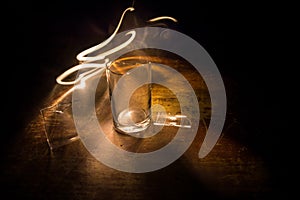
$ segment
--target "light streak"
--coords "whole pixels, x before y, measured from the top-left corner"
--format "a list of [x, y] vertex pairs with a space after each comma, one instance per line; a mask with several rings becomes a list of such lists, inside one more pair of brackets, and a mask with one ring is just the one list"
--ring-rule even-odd
[[[92, 53], [102, 48], [112, 41], [115, 36], [117, 33], [122, 23], [124, 16], [125, 15], [127, 11], [133, 11], [134, 9], [133, 7], [129, 7], [123, 11], [122, 15], [119, 21], [118, 25], [112, 35], [107, 39], [101, 43], [97, 45], [83, 51], [76, 56], [77, 60], [81, 62], [81, 64], [74, 66], [67, 70], [56, 78], [56, 82], [59, 84], [64, 85], [73, 85], [79, 82], [80, 80], [81, 84], [75, 88], [83, 88], [85, 85], [85, 81], [89, 78], [95, 75], [100, 71], [104, 70], [106, 66], [110, 64], [110, 63], [109, 59], [105, 57], [116, 52], [120, 50], [128, 45], [132, 42], [135, 37], [136, 32], [134, 31], [130, 31], [125, 35], [131, 35], [131, 36], [127, 41], [116, 47], [105, 52], [99, 54], [95, 56], [88, 56], [88, 54]], [[64, 79], [73, 73], [83, 69], [91, 69], [81, 74], [73, 81], [63, 81]], [[92, 62], [98, 61], [102, 61], [100, 60], [104, 60], [104, 63], [94, 63]]]
[[[99, 73], [105, 69], [105, 68], [111, 64], [111, 61], [106, 57], [124, 48], [132, 42], [136, 36], [136, 32], [133, 30], [125, 34], [127, 35], [131, 35], [129, 39], [120, 45], [109, 50], [99, 54], [95, 56], [87, 56], [90, 54], [102, 48], [108, 44], [113, 40], [120, 28], [122, 24], [123, 19], [127, 11], [134, 11], [134, 7], [129, 7], [124, 10], [122, 14], [118, 24], [112, 35], [104, 41], [97, 45], [87, 49], [79, 53], [76, 58], [81, 64], [72, 67], [64, 72], [56, 78], [56, 83], [63, 85], [72, 85], [77, 84], [80, 80], [80, 84], [76, 86], [76, 89], [83, 88], [85, 87], [85, 81], [89, 78]], [[83, 69], [91, 69], [87, 71], [80, 74], [75, 80], [71, 81], [62, 81], [73, 73]], [[175, 18], [167, 16], [162, 16], [160, 17], [153, 18], [147, 21], [149, 22], [153, 22], [165, 19], [168, 19], [177, 22]], [[96, 63], [95, 61], [99, 62], [101, 59], [105, 63]]]
[[177, 19], [174, 18], [169, 16], [162, 16], [154, 18], [153, 18], [147, 21], [150, 22], [156, 22], [157, 21], [166, 19], [171, 20], [174, 22], [177, 22]]

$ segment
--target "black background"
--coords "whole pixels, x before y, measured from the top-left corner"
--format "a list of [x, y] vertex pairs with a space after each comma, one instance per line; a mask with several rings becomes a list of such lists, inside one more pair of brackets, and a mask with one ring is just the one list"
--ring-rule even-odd
[[[126, 19], [121, 30], [143, 26], [146, 20], [153, 17], [164, 15], [174, 16], [179, 22], [170, 26], [184, 33], [194, 39], [205, 48], [217, 65], [223, 78], [228, 97], [228, 112], [236, 114], [246, 130], [242, 133], [235, 135], [236, 139], [248, 144], [256, 152], [264, 158], [273, 176], [274, 191], [280, 191], [285, 196], [284, 187], [286, 182], [293, 171], [287, 167], [290, 160], [286, 151], [288, 144], [284, 142], [286, 137], [287, 117], [282, 113], [287, 107], [284, 100], [289, 98], [284, 85], [287, 78], [283, 69], [290, 66], [279, 64], [282, 50], [279, 46], [285, 38], [280, 32], [289, 32], [289, 27], [286, 23], [294, 13], [289, 10], [293, 6], [270, 3], [263, 4], [253, 1], [246, 3], [222, 3], [211, 1], [207, 3], [189, 0], [181, 1], [150, 1], [136, 0], [134, 5], [136, 9], [132, 15], [135, 20]], [[119, 0], [101, 1], [87, 0], [82, 2], [66, 0], [64, 1], [34, 1], [12, 2], [7, 6], [8, 12], [3, 18], [3, 42], [6, 55], [3, 59], [2, 74], [5, 79], [3, 86], [3, 91], [4, 123], [3, 140], [7, 141], [2, 146], [2, 153], [9, 153], [9, 146], [42, 105], [41, 99], [45, 98], [55, 83], [55, 78], [67, 69], [77, 63], [76, 55], [83, 50], [102, 41], [109, 37], [117, 23], [123, 10], [133, 3], [129, 1]]]

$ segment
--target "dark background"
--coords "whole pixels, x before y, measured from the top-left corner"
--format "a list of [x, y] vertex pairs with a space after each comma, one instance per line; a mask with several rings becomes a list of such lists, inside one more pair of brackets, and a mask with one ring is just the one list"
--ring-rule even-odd
[[[292, 16], [293, 12], [288, 10], [293, 6], [270, 3], [263, 4], [258, 2], [252, 1], [248, 3], [222, 3], [211, 1], [207, 3], [189, 0], [181, 1], [150, 1], [136, 0], [134, 6], [136, 10], [134, 14], [129, 14], [122, 27], [121, 31], [127, 29], [145, 25], [145, 21], [150, 18], [163, 15], [172, 16], [179, 20], [177, 24], [170, 24], [170, 27], [180, 31], [193, 38], [206, 49], [218, 67], [223, 78], [228, 97], [228, 113], [234, 113], [245, 131], [232, 135], [236, 139], [250, 146], [254, 152], [263, 157], [272, 175], [272, 185], [274, 189], [274, 194], [285, 196], [288, 178], [293, 172], [288, 166], [291, 161], [288, 156], [286, 138], [287, 117], [283, 114], [288, 105], [284, 103], [288, 98], [284, 82], [287, 78], [282, 67], [290, 67], [279, 65], [282, 54], [276, 50], [282, 42], [281, 30], [290, 30], [282, 16]], [[7, 55], [5, 59], [5, 67], [3, 90], [4, 124], [2, 152], [3, 156], [7, 156], [10, 152], [9, 148], [31, 119], [41, 107], [43, 102], [39, 100], [45, 98], [55, 83], [55, 78], [71, 66], [77, 64], [76, 55], [83, 50], [100, 42], [109, 37], [117, 23], [123, 10], [133, 3], [129, 1], [80, 1], [34, 1], [12, 2], [7, 6], [9, 13], [4, 18], [3, 30], [5, 34], [3, 38]]]

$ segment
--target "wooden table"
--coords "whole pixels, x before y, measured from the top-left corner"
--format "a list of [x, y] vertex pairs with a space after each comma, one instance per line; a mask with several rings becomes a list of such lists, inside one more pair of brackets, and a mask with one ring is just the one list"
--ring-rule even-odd
[[[272, 192], [270, 181], [270, 175], [266, 164], [260, 155], [255, 154], [250, 147], [234, 138], [234, 132], [239, 132], [242, 128], [234, 114], [228, 113], [225, 126], [217, 144], [208, 156], [202, 159], [198, 158], [198, 152], [206, 132], [210, 115], [210, 101], [209, 94], [201, 76], [193, 69], [179, 60], [172, 60], [194, 87], [198, 99], [201, 116], [197, 135], [193, 143], [183, 155], [173, 163], [166, 167], [156, 171], [138, 174], [123, 172], [111, 168], [101, 163], [91, 155], [80, 139], [50, 151], [46, 140], [44, 123], [44, 119], [40, 113], [32, 113], [32, 119], [26, 128], [10, 148], [14, 151], [9, 154], [8, 167], [4, 168], [5, 179], [4, 183], [11, 195], [33, 199], [162, 199], [183, 199], [187, 197], [198, 198], [202, 197], [216, 199], [220, 198], [237, 199], [259, 199], [263, 198]], [[98, 87], [96, 96], [97, 114], [105, 132], [112, 143], [125, 150], [135, 152], [150, 152], [162, 147], [172, 140], [178, 128], [174, 127], [166, 127], [155, 137], [148, 139], [139, 139], [119, 134], [113, 130], [109, 102], [105, 79], [101, 79]], [[50, 105], [54, 102], [62, 106], [56, 110], [65, 112], [66, 118], [60, 118], [61, 122], [53, 127], [47, 128], [50, 134], [57, 134], [60, 138], [69, 133], [76, 133], [71, 114], [71, 93], [62, 99], [59, 98], [72, 87], [55, 85], [49, 97], [45, 99], [45, 105]], [[178, 101], [166, 88], [153, 85], [153, 102], [162, 104], [171, 113], [178, 113]]]

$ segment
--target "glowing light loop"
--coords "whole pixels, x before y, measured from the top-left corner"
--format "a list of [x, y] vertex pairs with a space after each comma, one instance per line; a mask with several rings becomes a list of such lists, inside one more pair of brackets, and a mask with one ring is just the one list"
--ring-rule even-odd
[[[56, 78], [56, 82], [62, 85], [73, 85], [81, 81], [81, 86], [85, 85], [84, 82], [87, 78], [91, 77], [99, 73], [99, 70], [104, 70], [106, 66], [110, 64], [110, 60], [105, 57], [116, 52], [120, 50], [128, 45], [132, 42], [136, 35], [135, 31], [130, 31], [125, 35], [131, 35], [131, 37], [125, 42], [116, 47], [109, 50], [105, 52], [101, 53], [96, 56], [87, 56], [90, 54], [102, 48], [112, 41], [115, 36], [117, 33], [122, 23], [124, 17], [127, 11], [132, 11], [135, 9], [132, 7], [130, 7], [123, 11], [123, 12], [119, 22], [115, 30], [111, 36], [107, 39], [101, 43], [97, 45], [83, 51], [76, 56], [77, 60], [82, 62], [84, 62], [80, 64], [70, 68]], [[62, 81], [73, 73], [83, 69], [91, 69], [81, 74], [73, 81]], [[104, 60], [104, 63], [94, 63], [92, 62], [98, 61], [102, 61], [100, 60]]]

